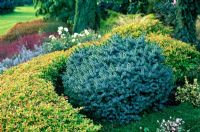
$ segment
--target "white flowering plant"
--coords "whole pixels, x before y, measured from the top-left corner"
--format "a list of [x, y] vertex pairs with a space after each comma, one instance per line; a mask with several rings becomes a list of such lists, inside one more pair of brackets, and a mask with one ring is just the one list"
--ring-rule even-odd
[[197, 79], [194, 79], [194, 81], [191, 85], [189, 82], [186, 76], [185, 79], [185, 85], [181, 87], [178, 87], [176, 93], [176, 100], [182, 102], [190, 103], [194, 106], [196, 107], [200, 107], [200, 86]]
[[79, 46], [82, 43], [99, 39], [100, 37], [101, 39], [101, 35], [96, 34], [94, 31], [90, 30], [85, 30], [80, 33], [75, 33], [71, 35], [68, 28], [60, 26], [59, 28], [58, 26], [58, 32], [57, 30], [58, 36], [52, 35], [49, 36], [49, 41], [48, 41], [43, 44], [43, 48], [44, 48], [46, 52], [51, 52], [61, 50], [66, 50], [73, 46], [78, 44]]
[[58, 36], [52, 35], [49, 36], [49, 41], [45, 42], [42, 46], [35, 46], [35, 50], [32, 51], [27, 49], [23, 46], [22, 48], [21, 46], [21, 50], [20, 54], [17, 55], [12, 57], [13, 58], [7, 58], [1, 61], [0, 64], [0, 74], [4, 73], [2, 72], [13, 66], [15, 66], [19, 64], [29, 60], [33, 58], [34, 57], [44, 54], [54, 51], [59, 50], [64, 50], [69, 48], [73, 46], [73, 45], [80, 44], [84, 42], [95, 40], [96, 40], [102, 37], [101, 36], [97, 34], [95, 34], [95, 32], [91, 30], [85, 30], [82, 32], [78, 34], [79, 33], [75, 33], [72, 35], [70, 34], [68, 28], [62, 27], [58, 27]]
[[189, 130], [186, 131], [183, 127], [183, 124], [186, 123], [182, 120], [184, 119], [179, 118], [175, 118], [177, 119], [170, 117], [170, 119], [168, 120], [163, 119], [162, 121], [157, 121], [159, 124], [159, 129], [158, 127], [156, 132], [189, 132]]

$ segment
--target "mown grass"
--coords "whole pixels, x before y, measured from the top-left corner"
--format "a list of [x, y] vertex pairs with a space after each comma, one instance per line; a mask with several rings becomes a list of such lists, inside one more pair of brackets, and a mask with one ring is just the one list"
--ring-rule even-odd
[[35, 14], [35, 10], [33, 6], [25, 6], [21, 7], [16, 7], [16, 8], [13, 13], [4, 15], [0, 15], [0, 35], [1, 35], [5, 34], [11, 27], [13, 27], [16, 23], [21, 22], [29, 21], [40, 18], [38, 17], [36, 17]]

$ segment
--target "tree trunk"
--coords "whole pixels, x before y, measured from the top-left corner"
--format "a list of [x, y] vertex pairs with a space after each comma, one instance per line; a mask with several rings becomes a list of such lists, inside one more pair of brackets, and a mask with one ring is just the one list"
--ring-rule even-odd
[[100, 22], [98, 21], [100, 21], [97, 8], [97, 0], [76, 0], [76, 8], [74, 24], [74, 32], [80, 32], [84, 30], [85, 29], [90, 29], [97, 30], [99, 27]]

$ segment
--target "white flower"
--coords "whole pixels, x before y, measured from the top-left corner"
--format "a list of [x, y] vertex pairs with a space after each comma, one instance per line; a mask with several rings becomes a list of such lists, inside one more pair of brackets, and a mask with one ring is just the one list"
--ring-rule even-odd
[[59, 28], [58, 26], [58, 30], [62, 31], [64, 29], [61, 25]]
[[72, 38], [72, 42], [75, 42], [77, 40], [73, 39]]
[[61, 34], [61, 38], [66, 38], [65, 35], [66, 34]]
[[56, 40], [56, 37], [54, 35], [50, 35], [49, 38], [49, 39], [54, 40]]
[[60, 30], [58, 30], [58, 34], [61, 35], [62, 33], [62, 31]]
[[65, 30], [63, 31], [68, 32], [69, 31], [67, 27], [63, 29]]
[[182, 121], [182, 119], [181, 118], [177, 118], [176, 121], [176, 123], [178, 123]]
[[58, 34], [61, 35], [64, 29], [61, 25], [59, 28], [58, 26]]
[[56, 36], [53, 35], [50, 35], [49, 38], [51, 39]]
[[173, 3], [171, 4], [176, 5], [177, 1], [175, 0], [173, 0]]
[[84, 30], [85, 34], [88, 35], [90, 34], [88, 30]]
[[86, 35], [82, 34], [79, 34], [80, 37], [84, 37]]
[[98, 35], [98, 38], [101, 38], [101, 35]]
[[75, 33], [71, 36], [74, 38], [75, 38], [80, 34], [76, 33]]

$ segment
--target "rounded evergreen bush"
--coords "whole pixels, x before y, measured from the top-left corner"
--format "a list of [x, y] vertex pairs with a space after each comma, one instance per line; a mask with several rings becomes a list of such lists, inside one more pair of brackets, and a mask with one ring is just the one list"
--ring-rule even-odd
[[13, 11], [15, 7], [14, 1], [12, 0], [0, 0], [0, 16], [2, 14], [6, 14], [12, 12], [13, 12]]
[[114, 36], [104, 45], [96, 47], [87, 47], [76, 50], [66, 61], [66, 70], [63, 75], [62, 80], [63, 78], [64, 93], [69, 97], [69, 101], [76, 107], [83, 107], [83, 112], [94, 118], [121, 123], [125, 123], [130, 121], [139, 119], [143, 112], [153, 110], [157, 110], [163, 107], [163, 105], [167, 100], [169, 94], [172, 89], [172, 71], [163, 64], [164, 58], [161, 54], [161, 50], [156, 46], [152, 44], [148, 44], [143, 38], [133, 39], [135, 38], [122, 38], [118, 36]]

